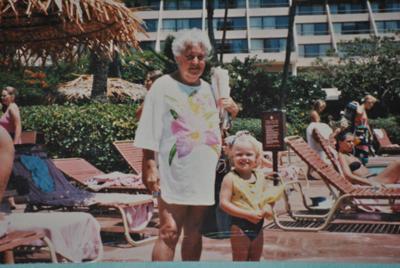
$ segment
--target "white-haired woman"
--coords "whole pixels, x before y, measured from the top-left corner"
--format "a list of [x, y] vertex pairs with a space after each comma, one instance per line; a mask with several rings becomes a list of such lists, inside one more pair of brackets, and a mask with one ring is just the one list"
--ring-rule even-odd
[[[218, 112], [210, 84], [200, 78], [204, 71], [207, 57], [211, 48], [209, 40], [205, 33], [197, 29], [179, 32], [172, 44], [172, 49], [178, 68], [174, 73], [160, 77], [154, 83], [145, 99], [143, 112], [135, 136], [135, 145], [144, 149], [143, 176], [143, 182], [151, 192], [161, 192], [158, 200], [160, 223], [159, 237], [153, 249], [152, 257], [154, 261], [169, 261], [173, 260], [177, 243], [182, 229], [184, 229], [184, 236], [182, 244], [182, 260], [199, 260], [202, 248], [201, 235], [200, 231], [206, 207], [214, 204], [214, 189], [215, 171], [220, 152], [221, 142]], [[231, 113], [237, 113], [238, 109], [232, 99], [228, 98], [223, 103], [224, 108]], [[158, 152], [158, 169], [155, 158], [155, 152]]]

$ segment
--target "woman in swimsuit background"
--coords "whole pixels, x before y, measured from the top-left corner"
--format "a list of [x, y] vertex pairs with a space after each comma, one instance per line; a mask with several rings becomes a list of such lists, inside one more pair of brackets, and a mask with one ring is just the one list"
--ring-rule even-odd
[[367, 185], [396, 184], [400, 182], [400, 160], [397, 160], [390, 163], [383, 171], [378, 174], [370, 174], [370, 173], [367, 167], [365, 167], [359, 159], [353, 155], [354, 147], [354, 135], [349, 132], [343, 132], [336, 135], [337, 145], [337, 149], [339, 153], [338, 157], [344, 176], [351, 182], [355, 184]]

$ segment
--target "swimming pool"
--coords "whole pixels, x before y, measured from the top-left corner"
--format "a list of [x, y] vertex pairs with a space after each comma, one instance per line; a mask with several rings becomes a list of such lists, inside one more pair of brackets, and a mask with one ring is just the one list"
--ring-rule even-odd
[[386, 167], [387, 166], [369, 166], [371, 167], [367, 167], [369, 171], [370, 174], [378, 174], [383, 171]]

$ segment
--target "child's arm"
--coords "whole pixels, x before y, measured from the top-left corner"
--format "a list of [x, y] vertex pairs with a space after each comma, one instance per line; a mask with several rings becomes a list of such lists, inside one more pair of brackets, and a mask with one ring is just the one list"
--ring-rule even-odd
[[225, 176], [221, 186], [220, 197], [220, 207], [227, 213], [232, 216], [242, 218], [247, 220], [255, 224], [259, 222], [263, 217], [263, 213], [261, 212], [257, 214], [240, 208], [233, 204], [231, 201], [233, 189], [233, 185], [232, 178], [229, 176]]

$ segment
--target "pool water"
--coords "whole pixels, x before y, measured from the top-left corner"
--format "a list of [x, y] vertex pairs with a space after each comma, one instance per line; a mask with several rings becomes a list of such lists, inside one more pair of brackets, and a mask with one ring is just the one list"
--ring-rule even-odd
[[385, 168], [385, 166], [375, 166], [371, 167], [368, 167], [369, 173], [372, 174], [378, 174], [384, 170]]

